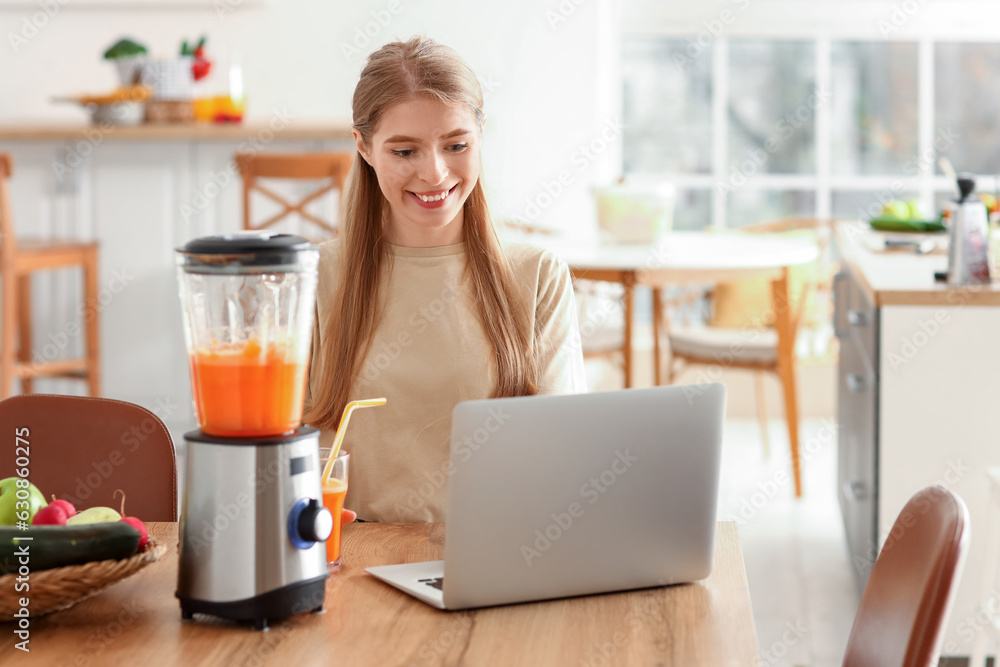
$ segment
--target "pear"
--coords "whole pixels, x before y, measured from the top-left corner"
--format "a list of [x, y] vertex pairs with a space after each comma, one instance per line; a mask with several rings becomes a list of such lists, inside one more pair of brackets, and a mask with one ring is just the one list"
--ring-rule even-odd
[[119, 512], [109, 507], [93, 507], [82, 511], [67, 519], [66, 525], [74, 525], [113, 522], [118, 522], [122, 518]]

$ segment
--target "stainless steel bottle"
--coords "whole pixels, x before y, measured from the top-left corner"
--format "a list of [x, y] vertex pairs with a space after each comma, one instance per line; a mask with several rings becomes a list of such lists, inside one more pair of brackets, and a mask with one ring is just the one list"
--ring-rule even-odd
[[961, 196], [951, 204], [951, 212], [949, 240], [948, 285], [961, 285], [988, 284], [990, 280], [989, 259], [989, 236], [988, 217], [986, 207], [974, 193], [975, 183], [973, 179], [968, 177], [961, 177], [957, 180]]

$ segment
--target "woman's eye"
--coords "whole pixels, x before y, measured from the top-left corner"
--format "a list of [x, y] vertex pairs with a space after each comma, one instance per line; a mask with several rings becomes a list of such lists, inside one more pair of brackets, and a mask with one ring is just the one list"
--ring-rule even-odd
[[448, 147], [448, 150], [455, 152], [460, 152], [468, 148], [468, 143], [460, 143], [458, 144], [454, 144]]
[[404, 158], [408, 157], [413, 153], [412, 149], [393, 149], [391, 152], [396, 155]]

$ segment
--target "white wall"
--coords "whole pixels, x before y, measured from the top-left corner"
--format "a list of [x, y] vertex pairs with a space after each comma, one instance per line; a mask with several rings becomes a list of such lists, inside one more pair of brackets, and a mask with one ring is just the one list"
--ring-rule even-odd
[[[612, 139], [619, 115], [615, 2], [611, 0], [510, 0], [500, 3], [473, 3], [450, 0], [374, 0], [326, 2], [318, 0], [221, 0], [181, 3], [43, 0], [4, 5], [0, 12], [0, 72], [0, 123], [86, 121], [86, 113], [73, 105], [52, 103], [52, 96], [108, 92], [117, 84], [113, 67], [100, 58], [105, 48], [124, 35], [146, 44], [154, 55], [176, 55], [182, 39], [207, 34], [207, 53], [221, 63], [236, 55], [244, 66], [249, 119], [266, 120], [275, 109], [286, 109], [302, 120], [349, 120], [351, 96], [365, 56], [383, 43], [422, 33], [456, 48], [487, 85], [487, 137], [484, 148], [484, 173], [497, 215], [529, 215], [528, 200], [541, 198], [537, 221], [558, 228], [592, 230], [592, 210], [584, 184], [610, 180], [619, 172], [620, 153], [617, 140], [591, 160], [578, 150], [592, 141], [600, 149], [602, 129]], [[546, 182], [553, 192], [561, 170], [569, 186], [547, 206]], [[40, 7], [45, 3], [58, 10], [47, 16]]]

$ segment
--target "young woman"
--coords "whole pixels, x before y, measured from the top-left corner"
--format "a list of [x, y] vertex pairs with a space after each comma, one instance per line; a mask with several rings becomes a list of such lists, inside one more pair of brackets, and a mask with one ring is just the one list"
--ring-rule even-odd
[[346, 192], [340, 238], [322, 245], [317, 300], [317, 320], [304, 421], [322, 429], [321, 446], [328, 446], [347, 401], [385, 395], [388, 405], [358, 412], [353, 417], [343, 446], [352, 456], [347, 505], [368, 521], [445, 521], [452, 409], [460, 400], [586, 391], [570, 274], [566, 265], [552, 254], [524, 246], [501, 248], [493, 227], [480, 178], [480, 147], [484, 118], [482, 93], [475, 74], [452, 50], [424, 37], [386, 45], [370, 56], [353, 96], [354, 135], [358, 152]]

